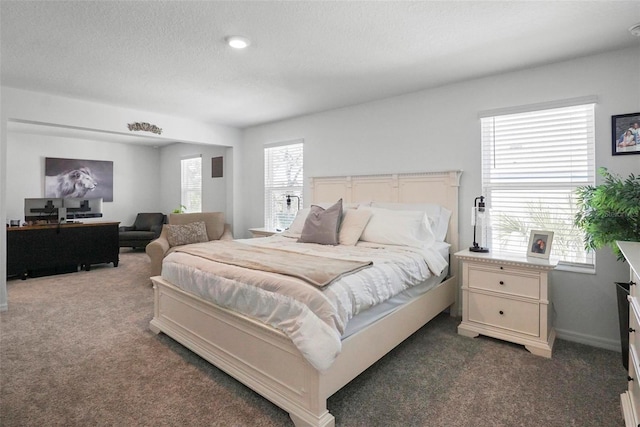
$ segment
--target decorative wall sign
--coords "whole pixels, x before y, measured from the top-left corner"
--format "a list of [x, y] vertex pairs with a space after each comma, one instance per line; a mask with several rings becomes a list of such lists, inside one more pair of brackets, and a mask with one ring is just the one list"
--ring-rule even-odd
[[640, 154], [640, 112], [636, 113], [626, 114], [612, 116], [612, 155]]
[[45, 192], [44, 197], [63, 198], [103, 198], [103, 202], [113, 202], [113, 161], [105, 161], [55, 158], [45, 158]]
[[137, 122], [133, 123], [130, 123], [127, 125], [129, 130], [132, 131], [145, 131], [154, 133], [159, 135], [162, 133], [162, 129], [154, 125], [144, 122]]

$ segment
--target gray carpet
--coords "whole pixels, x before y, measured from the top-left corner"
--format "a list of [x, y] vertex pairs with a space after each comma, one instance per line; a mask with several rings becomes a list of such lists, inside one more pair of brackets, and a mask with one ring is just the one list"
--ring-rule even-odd
[[[122, 250], [119, 267], [95, 266], [90, 271], [8, 282], [9, 310], [0, 314], [0, 426], [291, 426], [289, 415], [166, 336], [152, 334], [147, 327], [153, 311], [148, 259], [143, 252]], [[624, 426], [618, 397], [626, 387], [626, 376], [619, 353], [558, 340], [551, 360], [531, 355], [523, 347], [488, 338], [468, 338], [456, 335], [458, 320], [442, 314], [329, 399], [328, 406], [339, 426], [558, 426]]]

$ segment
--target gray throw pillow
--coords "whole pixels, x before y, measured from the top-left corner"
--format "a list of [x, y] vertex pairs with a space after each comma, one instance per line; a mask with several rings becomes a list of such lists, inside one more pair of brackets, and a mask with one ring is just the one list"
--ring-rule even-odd
[[306, 243], [316, 243], [326, 245], [339, 245], [339, 231], [342, 214], [342, 199], [330, 207], [326, 209], [316, 205], [312, 205], [305, 221], [301, 235], [297, 242]]

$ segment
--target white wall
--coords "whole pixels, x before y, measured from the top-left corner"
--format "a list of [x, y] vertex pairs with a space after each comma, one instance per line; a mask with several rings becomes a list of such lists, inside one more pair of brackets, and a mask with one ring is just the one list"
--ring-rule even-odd
[[132, 225], [137, 212], [161, 212], [159, 150], [152, 147], [115, 143], [9, 132], [7, 143], [7, 158], [12, 160], [7, 164], [6, 209], [7, 219], [24, 219], [24, 197], [44, 197], [44, 165], [46, 157], [52, 157], [108, 161], [113, 161], [113, 202], [103, 202], [103, 218], [94, 220], [88, 219], [82, 221], [88, 222], [102, 220], [117, 221], [124, 225]]
[[131, 134], [126, 124], [136, 122], [145, 122], [153, 124], [162, 129], [162, 135], [146, 134], [162, 140], [219, 145], [232, 147], [236, 145], [239, 137], [239, 131], [231, 127], [199, 122], [187, 118], [170, 116], [161, 114], [77, 99], [5, 87], [2, 87], [2, 101], [3, 115], [7, 118], [1, 123], [6, 124], [6, 120], [16, 120], [87, 129], [101, 132]]
[[[227, 222], [232, 222], [232, 206], [228, 205], [228, 192], [232, 191], [230, 185], [231, 181], [232, 163], [227, 153], [229, 149], [222, 147], [197, 144], [189, 144], [179, 143], [162, 148], [159, 168], [162, 172], [160, 178], [162, 212], [169, 213], [179, 207], [181, 198], [181, 165], [180, 160], [186, 157], [202, 156], [202, 185], [203, 203], [202, 210], [212, 212], [224, 211]], [[223, 156], [223, 178], [211, 178], [211, 158]]]
[[[640, 111], [640, 51], [639, 47], [461, 83], [246, 129], [240, 151], [243, 158], [243, 174], [240, 209], [242, 214], [236, 216], [237, 226], [248, 236], [246, 228], [263, 225], [263, 144], [300, 138], [305, 140], [304, 176], [406, 172], [463, 169], [460, 192], [461, 213], [469, 211], [475, 198], [481, 191], [480, 160], [480, 126], [478, 115], [480, 111], [593, 95], [598, 97], [596, 112], [596, 163], [624, 176], [640, 172], [640, 156], [611, 156], [610, 117], [614, 115]], [[597, 252], [597, 275], [589, 275], [556, 271], [552, 273], [556, 327], [560, 337], [620, 351], [617, 308], [613, 282], [627, 279], [627, 265], [616, 261], [608, 249]], [[467, 246], [472, 240], [471, 224], [461, 218], [461, 247]]]

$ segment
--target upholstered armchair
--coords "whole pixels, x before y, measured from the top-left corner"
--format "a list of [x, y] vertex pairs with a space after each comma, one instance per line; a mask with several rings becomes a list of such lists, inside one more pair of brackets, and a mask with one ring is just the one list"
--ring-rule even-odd
[[138, 213], [135, 220], [134, 224], [130, 226], [121, 226], [119, 229], [119, 247], [143, 248], [154, 239], [158, 238], [162, 230], [163, 225], [166, 221], [166, 215], [159, 213]]
[[[225, 223], [224, 213], [220, 212], [205, 212], [201, 213], [196, 213], [170, 214], [168, 218], [168, 226], [185, 225], [200, 222], [205, 223], [207, 237], [209, 241], [216, 240], [232, 240], [233, 237], [230, 225]], [[155, 276], [160, 275], [162, 267], [162, 262], [165, 256], [174, 251], [178, 246], [171, 246], [169, 236], [169, 227], [164, 226], [159, 237], [147, 245], [145, 250], [149, 257], [151, 262], [151, 276]]]

